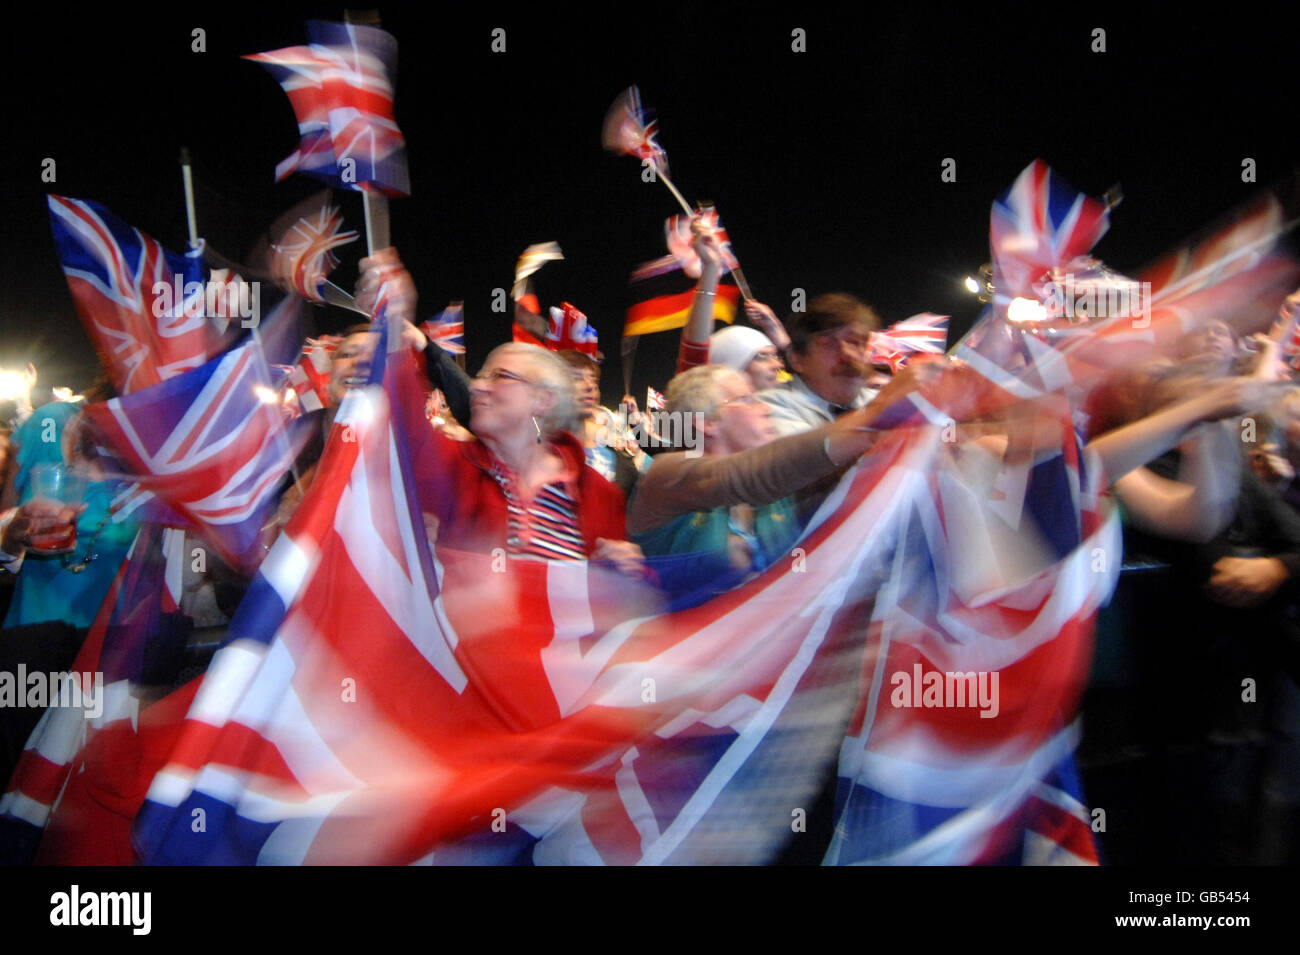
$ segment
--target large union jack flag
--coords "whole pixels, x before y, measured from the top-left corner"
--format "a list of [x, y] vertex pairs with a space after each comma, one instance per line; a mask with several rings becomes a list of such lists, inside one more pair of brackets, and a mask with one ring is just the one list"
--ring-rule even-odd
[[375, 27], [310, 20], [307, 25], [310, 44], [250, 55], [245, 58], [262, 64], [285, 89], [298, 120], [301, 139], [298, 149], [276, 167], [277, 182], [298, 171], [343, 188], [380, 191], [390, 195], [408, 195], [410, 191], [404, 139], [394, 119], [393, 105], [397, 42], [389, 33]]
[[[182, 256], [169, 252], [156, 240], [116, 218], [100, 204], [51, 194], [48, 203], [56, 246], [80, 318], [119, 393], [125, 394], [155, 385], [197, 367], [228, 346], [237, 330], [221, 317], [206, 314], [205, 270], [200, 249]], [[223, 288], [222, 303], [230, 302]]]

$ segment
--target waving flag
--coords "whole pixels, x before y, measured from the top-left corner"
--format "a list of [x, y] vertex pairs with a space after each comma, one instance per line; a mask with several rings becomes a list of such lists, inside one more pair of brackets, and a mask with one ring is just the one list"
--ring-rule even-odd
[[210, 543], [234, 566], [254, 566], [261, 553], [260, 530], [279, 484], [292, 463], [305, 432], [296, 427], [293, 439], [287, 431], [277, 391], [268, 367], [268, 358], [287, 357], [295, 343], [297, 300], [288, 295], [266, 323], [266, 345], [257, 337], [187, 374], [133, 394], [87, 407], [84, 412], [129, 475], [196, 527], [206, 530]]
[[[630, 294], [632, 303], [627, 312], [623, 336], [627, 337], [680, 328], [685, 325], [695, 298], [695, 282], [683, 272], [676, 257], [671, 255], [643, 264], [630, 277]], [[741, 290], [727, 275], [720, 280], [713, 301], [713, 319], [727, 323], [734, 321]]]
[[[97, 203], [51, 195], [48, 201], [55, 241], [78, 314], [119, 394], [127, 394], [165, 381], [201, 365], [228, 346], [234, 334], [227, 319], [240, 313], [231, 298], [231, 279], [222, 273], [208, 286], [200, 248], [182, 256], [169, 252], [156, 240], [121, 221]], [[250, 305], [247, 285], [240, 285], [234, 299]]]
[[311, 20], [306, 26], [311, 43], [244, 57], [263, 65], [283, 87], [298, 119], [301, 139], [298, 149], [276, 167], [277, 182], [298, 171], [343, 188], [380, 191], [389, 195], [408, 195], [410, 191], [404, 139], [394, 119], [392, 78], [395, 74], [397, 45], [393, 36], [376, 27]]
[[338, 336], [323, 336], [318, 339], [308, 339], [304, 345], [301, 356], [288, 374], [288, 382], [296, 394], [298, 406], [303, 413], [310, 413], [332, 406], [329, 391], [332, 357], [342, 339]]
[[1052, 269], [1069, 269], [1074, 261], [1088, 252], [1108, 229], [1110, 214], [1106, 205], [1075, 190], [1041, 160], [1035, 160], [1020, 175], [1008, 191], [994, 203], [990, 226], [990, 243], [993, 257], [995, 301], [1005, 306], [1015, 298], [1040, 299], [1037, 287], [1049, 279]]
[[922, 313], [896, 323], [885, 330], [871, 335], [868, 358], [870, 364], [889, 364], [894, 373], [904, 366], [911, 355], [919, 353], [942, 355], [945, 350], [949, 317], [926, 313]]
[[[692, 278], [698, 278], [701, 273], [700, 258], [691, 245], [694, 237], [691, 226], [694, 217], [675, 215], [666, 221], [665, 230], [668, 249], [685, 273]], [[732, 251], [729, 238], [719, 219], [716, 209], [710, 208], [699, 212], [698, 217], [707, 229], [715, 234], [721, 246], [723, 271], [728, 272], [740, 266]]]
[[342, 213], [336, 208], [322, 207], [316, 215], [298, 219], [272, 248], [272, 269], [275, 276], [304, 298], [316, 302], [324, 302], [321, 290], [329, 274], [340, 264], [334, 250], [355, 240], [359, 236], [356, 231], [342, 231]]
[[641, 105], [639, 90], [634, 86], [624, 91], [614, 102], [607, 113], [603, 129], [603, 144], [606, 149], [621, 154], [634, 156], [650, 164], [663, 176], [669, 175], [666, 153], [655, 139], [655, 122], [647, 122], [646, 114]]
[[462, 355], [466, 353], [464, 338], [463, 303], [453, 302], [431, 319], [422, 325], [422, 330], [432, 341], [445, 351], [453, 355]]
[[182, 656], [189, 629], [175, 613], [180, 579], [169, 580], [169, 569], [191, 562], [182, 532], [145, 525], [137, 536], [69, 672], [79, 675], [90, 692], [93, 673], [96, 693], [83, 693], [82, 706], [50, 706], [33, 731], [0, 805], [0, 856], [9, 864], [29, 864], [40, 847], [37, 863], [55, 865], [131, 865], [135, 861], [126, 836], [143, 794], [136, 767], [156, 738], [156, 729], [174, 699], [155, 708], [149, 703], [159, 685], [167, 686]]
[[544, 346], [555, 351], [572, 349], [581, 352], [595, 360], [599, 360], [601, 356], [598, 350], [598, 336], [596, 330], [590, 326], [584, 313], [568, 302], [563, 302], [561, 306], [550, 308], [547, 338]]

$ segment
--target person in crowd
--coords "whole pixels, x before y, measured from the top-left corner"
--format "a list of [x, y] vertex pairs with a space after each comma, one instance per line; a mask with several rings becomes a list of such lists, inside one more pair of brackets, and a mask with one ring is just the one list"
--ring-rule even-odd
[[649, 458], [641, 448], [635, 445], [629, 447], [625, 431], [612, 411], [600, 405], [600, 365], [587, 355], [575, 350], [563, 350], [556, 353], [567, 365], [574, 384], [577, 404], [577, 414], [571, 430], [584, 446], [587, 464], [630, 496], [639, 476], [650, 464]]
[[897, 378], [872, 404], [814, 430], [778, 438], [769, 407], [758, 398], [748, 377], [728, 366], [704, 365], [679, 374], [669, 383], [666, 409], [670, 415], [689, 416], [697, 423], [698, 448], [658, 455], [629, 504], [628, 529], [647, 555], [690, 555], [690, 559], [665, 563], [660, 573], [665, 589], [675, 596], [693, 592], [702, 597], [725, 590], [784, 556], [802, 531], [792, 496], [804, 487], [836, 474], [871, 447], [875, 437], [869, 427], [885, 408], [938, 373], [938, 363], [918, 362]]
[[871, 334], [880, 328], [879, 318], [871, 308], [854, 297], [843, 293], [828, 293], [812, 299], [804, 311], [794, 313], [785, 321], [790, 343], [787, 354], [794, 376], [791, 382], [763, 391], [760, 396], [772, 409], [772, 420], [779, 434], [788, 435], [826, 424], [848, 411], [866, 406], [876, 394], [866, 383], [873, 373], [867, 360]]
[[[626, 540], [623, 493], [586, 464], [584, 446], [567, 430], [577, 416], [577, 400], [567, 364], [545, 348], [510, 342], [492, 351], [470, 386], [468, 427], [476, 440], [459, 442], [430, 427], [411, 435], [412, 458], [423, 509], [436, 525], [438, 544], [461, 550], [488, 554], [501, 547], [511, 559], [600, 560], [637, 577], [645, 572], [640, 548]], [[357, 303], [364, 309], [372, 309], [381, 284], [393, 281], [395, 271], [403, 272], [402, 283], [409, 282], [395, 255], [367, 259], [357, 286]], [[409, 322], [413, 296], [389, 301], [405, 322], [404, 340], [423, 352], [425, 339]]]

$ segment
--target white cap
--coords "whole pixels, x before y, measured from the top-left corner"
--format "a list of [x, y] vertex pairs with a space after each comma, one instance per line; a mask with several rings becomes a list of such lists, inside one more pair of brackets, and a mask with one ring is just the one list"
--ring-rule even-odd
[[745, 326], [729, 326], [713, 334], [710, 339], [709, 363], [728, 366], [737, 371], [744, 373], [747, 367], [761, 349], [774, 346], [771, 340], [759, 330]]

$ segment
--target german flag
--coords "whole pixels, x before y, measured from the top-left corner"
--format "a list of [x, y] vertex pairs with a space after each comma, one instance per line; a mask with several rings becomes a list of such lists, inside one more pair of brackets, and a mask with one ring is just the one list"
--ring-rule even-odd
[[[679, 328], [685, 326], [694, 298], [694, 289], [697, 283], [682, 271], [677, 260], [671, 255], [640, 267], [632, 274], [630, 283], [632, 304], [627, 313], [624, 337], [635, 336]], [[724, 275], [718, 286], [713, 307], [713, 320], [731, 323], [734, 319], [741, 293], [729, 275]]]

